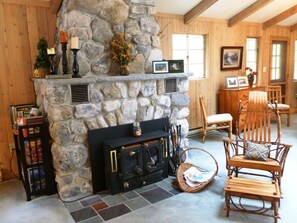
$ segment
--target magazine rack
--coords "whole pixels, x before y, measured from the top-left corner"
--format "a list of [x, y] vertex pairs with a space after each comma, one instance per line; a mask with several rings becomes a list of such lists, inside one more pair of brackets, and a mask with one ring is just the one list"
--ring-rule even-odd
[[[218, 172], [218, 164], [214, 156], [207, 151], [203, 149], [197, 148], [189, 148], [187, 149], [186, 149], [181, 153], [179, 158], [180, 164], [178, 168], [176, 176], [180, 189], [185, 192], [196, 192], [202, 189], [210, 183], [217, 174]], [[184, 176], [184, 172], [194, 166], [200, 171], [203, 172], [212, 171], [211, 174], [207, 180], [202, 182], [197, 183], [197, 185], [193, 187], [189, 186], [186, 181]], [[199, 159], [203, 159], [203, 163], [207, 164], [203, 166], [202, 167], [202, 162], [200, 163], [199, 164]], [[212, 161], [213, 162], [208, 162], [208, 161]]]
[[22, 182], [26, 192], [27, 200], [30, 201], [33, 194], [35, 196], [45, 194], [52, 194], [55, 190], [53, 172], [51, 162], [51, 153], [49, 147], [47, 133], [47, 128], [44, 119], [33, 120], [34, 124], [30, 124], [30, 119], [25, 120], [29, 122], [24, 125], [20, 126], [16, 126], [13, 130], [16, 149], [17, 159], [18, 165], [19, 177]]

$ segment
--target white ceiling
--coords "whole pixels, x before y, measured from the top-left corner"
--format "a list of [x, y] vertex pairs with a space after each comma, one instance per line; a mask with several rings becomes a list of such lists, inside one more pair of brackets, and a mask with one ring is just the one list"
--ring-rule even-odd
[[[219, 0], [199, 16], [200, 17], [227, 20], [231, 18], [245, 8], [257, 1], [258, 0]], [[268, 20], [276, 16], [286, 10], [296, 5], [297, 5], [297, 0], [274, 0], [269, 3], [254, 13], [243, 20], [245, 22], [250, 22], [263, 23]], [[171, 14], [184, 15], [191, 9], [203, 0], [155, 0], [157, 12], [162, 13], [167, 13]], [[297, 14], [296, 14], [278, 23], [278, 25], [290, 26], [297, 23]]]

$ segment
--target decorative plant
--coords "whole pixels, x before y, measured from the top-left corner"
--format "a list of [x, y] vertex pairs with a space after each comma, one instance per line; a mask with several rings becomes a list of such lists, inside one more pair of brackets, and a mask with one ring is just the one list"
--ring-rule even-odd
[[248, 78], [248, 80], [253, 81], [255, 76], [256, 74], [257, 76], [257, 72], [253, 71], [251, 68], [247, 67], [245, 69], [245, 73]]
[[45, 38], [44, 37], [40, 39], [37, 45], [38, 53], [36, 57], [35, 63], [34, 66], [35, 69], [42, 68], [49, 68], [50, 66], [50, 61], [48, 56], [47, 53], [48, 44]]
[[129, 63], [134, 61], [136, 57], [135, 55], [132, 55], [132, 44], [126, 41], [124, 33], [120, 33], [120, 34], [115, 35], [111, 42], [111, 47], [113, 51], [112, 54], [112, 59], [113, 59], [121, 66], [125, 66], [129, 65]]

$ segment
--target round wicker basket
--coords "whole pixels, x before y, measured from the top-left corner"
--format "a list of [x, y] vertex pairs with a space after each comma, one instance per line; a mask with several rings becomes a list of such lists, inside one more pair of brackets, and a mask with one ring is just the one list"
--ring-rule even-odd
[[[210, 183], [217, 174], [218, 172], [218, 164], [216, 160], [213, 155], [211, 155], [208, 151], [198, 148], [191, 148], [184, 150], [180, 155], [180, 164], [177, 171], [176, 175], [177, 181], [181, 190], [185, 192], [196, 192], [202, 189]], [[213, 159], [215, 167], [214, 171], [211, 177], [206, 181], [202, 182], [198, 185], [196, 187], [192, 187], [187, 184], [184, 177], [184, 172], [193, 166], [194, 166], [201, 171], [205, 171], [205, 170], [196, 165], [195, 165], [191, 163], [183, 162], [183, 159], [182, 159], [186, 152], [190, 150], [198, 150], [208, 155]]]

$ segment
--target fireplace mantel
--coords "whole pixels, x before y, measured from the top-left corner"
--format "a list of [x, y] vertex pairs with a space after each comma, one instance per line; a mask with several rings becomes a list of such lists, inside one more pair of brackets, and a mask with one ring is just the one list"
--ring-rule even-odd
[[41, 83], [64, 85], [65, 84], [84, 84], [100, 82], [120, 82], [139, 81], [160, 80], [168, 79], [183, 78], [187, 78], [193, 75], [191, 74], [193, 73], [166, 73], [164, 74], [131, 74], [127, 76], [117, 76], [101, 75], [89, 77], [77, 78], [32, 78], [33, 83], [34, 82]]

